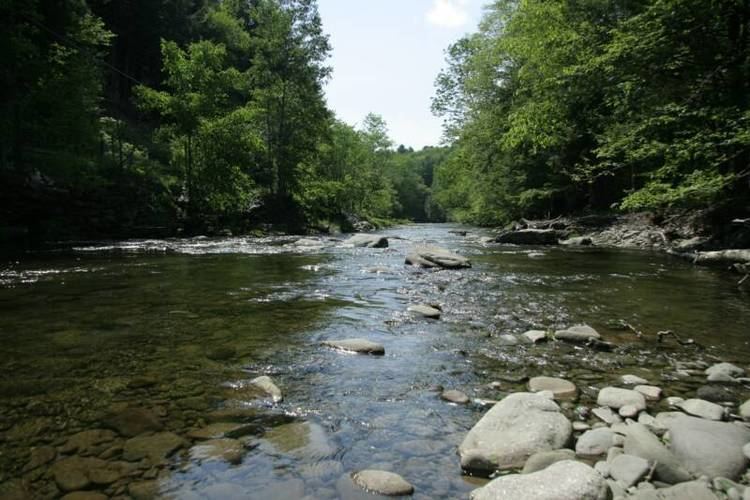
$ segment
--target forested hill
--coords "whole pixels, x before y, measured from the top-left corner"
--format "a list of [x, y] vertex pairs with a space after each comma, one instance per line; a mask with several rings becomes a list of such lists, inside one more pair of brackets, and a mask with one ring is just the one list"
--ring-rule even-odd
[[326, 64], [330, 48], [314, 0], [10, 0], [0, 3], [0, 37], [3, 57], [0, 150], [0, 227], [5, 239], [22, 236], [38, 240], [83, 237], [155, 235], [233, 230], [244, 231], [268, 222], [287, 230], [345, 225], [359, 219], [382, 220], [403, 218], [423, 221], [442, 217], [429, 200], [433, 169], [446, 152], [435, 147], [416, 152], [392, 145], [384, 121], [376, 115], [365, 117], [357, 129], [336, 119], [325, 103], [323, 87], [332, 70]]
[[438, 79], [434, 110], [446, 119], [447, 131], [455, 146], [446, 164], [439, 169], [436, 199], [451, 217], [483, 224], [498, 224], [520, 216], [546, 216], [585, 210], [665, 210], [710, 208], [747, 216], [750, 187], [750, 2], [746, 0], [510, 0], [491, 3], [477, 32], [461, 39], [449, 48], [447, 66]]

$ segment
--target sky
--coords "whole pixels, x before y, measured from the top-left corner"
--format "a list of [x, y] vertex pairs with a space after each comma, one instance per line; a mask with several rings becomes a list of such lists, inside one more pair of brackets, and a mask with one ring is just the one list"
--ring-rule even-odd
[[352, 125], [360, 124], [366, 115], [371, 112], [382, 115], [388, 125], [390, 134], [395, 143], [418, 149], [439, 144], [442, 134], [441, 119], [433, 116], [430, 110], [431, 99], [434, 94], [434, 81], [444, 65], [445, 49], [465, 34], [475, 31], [485, 0], [318, 0], [319, 10], [333, 49], [329, 63], [333, 70], [333, 75], [326, 88], [328, 103], [340, 119]]

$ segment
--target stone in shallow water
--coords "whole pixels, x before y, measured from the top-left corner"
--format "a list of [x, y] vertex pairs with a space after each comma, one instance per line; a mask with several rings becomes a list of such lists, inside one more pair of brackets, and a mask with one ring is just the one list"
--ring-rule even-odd
[[261, 441], [261, 446], [270, 453], [282, 453], [298, 459], [318, 459], [330, 457], [335, 454], [336, 448], [331, 444], [323, 427], [313, 422], [294, 422], [274, 427], [266, 432]]
[[81, 455], [91, 451], [99, 445], [113, 441], [117, 436], [112, 430], [98, 429], [93, 429], [80, 432], [70, 437], [63, 447], [60, 448], [61, 453], [68, 454], [77, 452]]
[[188, 432], [187, 436], [192, 439], [201, 440], [217, 439], [226, 437], [235, 438], [252, 433], [258, 429], [255, 425], [242, 424], [227, 422], [218, 422], [206, 426], [202, 428], [193, 430]]
[[613, 458], [610, 464], [610, 473], [613, 478], [627, 487], [635, 485], [649, 472], [650, 468], [649, 462], [641, 457], [626, 454], [622, 454]]
[[600, 334], [594, 329], [587, 325], [578, 325], [565, 329], [556, 331], [554, 335], [555, 339], [575, 343], [584, 343], [590, 340], [600, 340], [601, 338]]
[[359, 486], [369, 492], [387, 496], [400, 496], [409, 495], [414, 492], [414, 487], [403, 478], [397, 474], [391, 472], [378, 470], [364, 470], [352, 474], [352, 480]]
[[532, 343], [536, 343], [541, 342], [547, 339], [547, 335], [545, 331], [539, 330], [531, 330], [522, 334], [523, 337]]
[[344, 351], [361, 354], [382, 355], [386, 354], [383, 346], [374, 342], [369, 341], [365, 339], [357, 338], [359, 339], [348, 339], [332, 341], [326, 341], [322, 343], [325, 346]]
[[553, 401], [532, 393], [515, 393], [502, 400], [489, 410], [469, 432], [459, 447], [462, 468], [480, 474], [489, 474], [498, 469], [522, 468], [529, 456], [540, 451], [549, 451], [562, 448], [569, 442], [572, 432], [572, 426], [569, 420], [560, 412], [560, 408]]
[[439, 309], [426, 305], [412, 305], [407, 308], [408, 312], [427, 318], [432, 319], [439, 319], [441, 315], [441, 311]]
[[691, 415], [705, 419], [719, 421], [724, 419], [724, 409], [722, 406], [700, 399], [690, 399], [683, 402], [679, 407], [681, 409], [685, 412]]
[[271, 396], [274, 402], [279, 402], [283, 400], [283, 394], [279, 388], [270, 377], [266, 376], [260, 376], [250, 381], [251, 384], [257, 387], [263, 391], [267, 394]]
[[460, 391], [456, 390], [446, 390], [441, 393], [440, 397], [444, 400], [452, 403], [461, 404], [468, 404], [469, 400], [468, 396], [464, 393]]
[[105, 426], [116, 431], [121, 435], [127, 437], [133, 437], [148, 432], [153, 432], [162, 430], [163, 426], [156, 415], [151, 411], [144, 408], [139, 408], [131, 407], [123, 410], [106, 418], [104, 421]]
[[633, 405], [625, 405], [618, 410], [618, 414], [623, 418], [634, 418], [638, 415], [639, 411], [637, 407]]
[[750, 441], [750, 430], [738, 424], [713, 421], [683, 415], [669, 420], [666, 424], [670, 434], [670, 448], [675, 455], [689, 470], [699, 475], [706, 475], [712, 478], [721, 476], [732, 479], [738, 479], [746, 469], [748, 465], [748, 461], [743, 452], [743, 446]]
[[97, 458], [73, 456], [59, 460], [52, 465], [50, 470], [57, 485], [63, 491], [74, 491], [86, 489], [92, 485], [104, 485], [113, 483], [129, 472], [127, 464], [120, 462], [108, 462]]
[[471, 264], [468, 259], [443, 248], [430, 246], [420, 247], [415, 248], [406, 256], [405, 263], [411, 265], [428, 268], [432, 268], [441, 267], [451, 269], [470, 268]]
[[743, 377], [745, 370], [733, 364], [724, 362], [725, 363], [719, 363], [712, 366], [705, 370], [705, 373], [708, 377], [709, 381], [730, 381], [738, 377]]
[[224, 438], [220, 439], [215, 439], [204, 441], [194, 446], [190, 450], [190, 459], [203, 461], [216, 460], [222, 460], [232, 464], [237, 464], [241, 463], [244, 451], [244, 447], [240, 441], [233, 439]]
[[642, 385], [649, 384], [647, 380], [638, 376], [630, 374], [621, 376], [621, 382], [626, 385]]
[[646, 404], [644, 396], [640, 393], [633, 390], [611, 387], [607, 387], [599, 391], [597, 402], [600, 406], [606, 406], [614, 409], [618, 409], [624, 406], [629, 405], [633, 406], [639, 411], [646, 409]]
[[607, 483], [601, 475], [588, 465], [570, 460], [555, 463], [540, 471], [528, 474], [513, 474], [499, 477], [481, 488], [474, 490], [470, 495], [471, 500], [488, 500], [511, 499], [538, 500], [606, 500], [608, 492]]
[[577, 393], [577, 388], [572, 382], [559, 378], [541, 376], [530, 379], [528, 386], [531, 392], [551, 391], [555, 399], [567, 399], [574, 398]]

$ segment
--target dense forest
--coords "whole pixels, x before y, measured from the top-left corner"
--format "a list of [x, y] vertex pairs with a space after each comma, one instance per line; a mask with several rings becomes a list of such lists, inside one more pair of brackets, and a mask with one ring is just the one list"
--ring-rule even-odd
[[362, 219], [378, 222], [399, 219], [428, 220], [441, 217], [429, 200], [433, 168], [445, 154], [443, 149], [429, 148], [419, 152], [393, 146], [381, 117], [369, 114], [356, 128], [337, 119], [327, 106], [322, 89], [332, 70], [326, 64], [330, 49], [314, 0], [7, 0], [0, 3], [2, 54], [2, 109], [0, 117], [0, 224], [6, 238], [21, 235], [37, 240], [83, 237], [211, 233], [230, 230], [242, 231], [268, 224], [287, 230], [344, 227]]
[[484, 224], [502, 223], [520, 216], [546, 216], [585, 210], [664, 210], [722, 207], [738, 212], [747, 211], [750, 191], [750, 3], [746, 0], [522, 0], [495, 2], [488, 6], [478, 32], [460, 39], [448, 50], [447, 65], [438, 78], [433, 110], [444, 118], [452, 151], [446, 163], [438, 170], [436, 200], [452, 218]]
[[539, 217], [585, 211], [654, 211], [723, 207], [737, 213], [747, 211], [750, 188], [750, 2], [744, 0], [505, 0], [489, 3], [477, 32], [461, 38], [446, 51], [446, 66], [437, 78], [432, 110], [445, 121], [445, 145], [417, 151], [393, 144], [383, 118], [371, 113], [355, 126], [340, 121], [328, 107], [322, 90], [332, 73], [327, 61], [331, 49], [314, 0], [5, 0], [0, 3], [0, 37], [3, 57], [0, 119], [0, 239], [44, 240], [88, 237], [215, 233], [273, 226], [283, 230], [346, 230], [362, 219], [379, 224], [401, 219], [420, 221], [451, 219], [486, 225], [503, 224], [520, 216]]

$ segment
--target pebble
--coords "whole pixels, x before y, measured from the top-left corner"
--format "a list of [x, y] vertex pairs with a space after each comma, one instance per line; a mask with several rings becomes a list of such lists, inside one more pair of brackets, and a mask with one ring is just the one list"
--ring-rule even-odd
[[607, 387], [598, 392], [597, 403], [601, 406], [607, 406], [614, 409], [618, 409], [624, 406], [633, 406], [639, 411], [646, 409], [646, 402], [644, 396], [640, 393], [633, 390], [611, 387]]
[[551, 391], [554, 396], [554, 399], [567, 399], [574, 398], [577, 393], [577, 388], [573, 383], [567, 380], [559, 378], [542, 376], [529, 379], [528, 387], [531, 392]]
[[444, 400], [452, 403], [459, 404], [467, 404], [469, 401], [469, 397], [464, 393], [460, 391], [456, 390], [446, 390], [441, 393], [440, 397]]
[[658, 401], [661, 397], [662, 393], [662, 389], [656, 386], [648, 385], [636, 385], [633, 389], [637, 392], [643, 394], [647, 401]]

